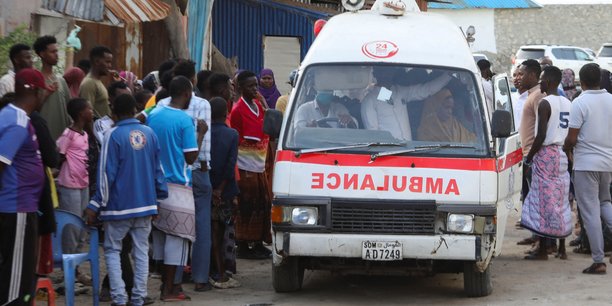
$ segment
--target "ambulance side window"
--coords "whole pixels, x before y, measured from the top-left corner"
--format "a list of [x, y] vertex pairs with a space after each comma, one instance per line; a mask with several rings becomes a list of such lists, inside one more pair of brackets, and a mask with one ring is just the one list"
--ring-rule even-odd
[[503, 76], [499, 76], [494, 78], [494, 110], [504, 110], [509, 111], [511, 115], [513, 120], [513, 131], [516, 131], [517, 127], [514, 124], [514, 115], [513, 110], [512, 99], [507, 77]]

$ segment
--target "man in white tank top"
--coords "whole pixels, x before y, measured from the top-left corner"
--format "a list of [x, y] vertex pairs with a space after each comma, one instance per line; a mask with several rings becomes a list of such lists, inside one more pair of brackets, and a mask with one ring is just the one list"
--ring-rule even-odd
[[525, 165], [531, 165], [532, 173], [532, 179], [529, 192], [524, 202], [522, 211], [521, 222], [522, 226], [534, 232], [540, 238], [540, 247], [536, 253], [528, 255], [524, 259], [544, 260], [548, 258], [547, 250], [544, 246], [546, 238], [561, 238], [559, 249], [559, 256], [563, 259], [567, 258], [564, 239], [571, 234], [572, 228], [571, 210], [569, 204], [569, 193], [570, 179], [568, 169], [568, 158], [561, 148], [568, 133], [571, 102], [564, 97], [559, 96], [556, 89], [560, 83], [562, 74], [559, 68], [553, 66], [549, 66], [543, 69], [540, 80], [541, 92], [549, 94], [539, 102], [536, 118], [535, 138], [531, 148], [525, 159]]

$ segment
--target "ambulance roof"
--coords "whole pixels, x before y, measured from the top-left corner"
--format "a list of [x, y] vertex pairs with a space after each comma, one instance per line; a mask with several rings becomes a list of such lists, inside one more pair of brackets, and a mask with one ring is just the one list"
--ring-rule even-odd
[[432, 13], [408, 12], [401, 16], [385, 16], [376, 11], [365, 10], [353, 13], [345, 13], [331, 18], [323, 28], [311, 47], [302, 64], [304, 67], [312, 64], [323, 63], [371, 62], [394, 63], [434, 66], [456, 67], [478, 72], [467, 43], [460, 29], [449, 20], [442, 16]]

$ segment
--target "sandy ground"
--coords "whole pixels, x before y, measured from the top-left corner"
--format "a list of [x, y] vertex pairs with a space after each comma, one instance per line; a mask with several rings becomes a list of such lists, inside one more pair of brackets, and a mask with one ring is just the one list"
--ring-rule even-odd
[[[599, 276], [585, 275], [580, 272], [592, 263], [590, 256], [571, 252], [572, 248], [568, 249], [569, 260], [563, 261], [551, 256], [548, 261], [538, 262], [522, 260], [526, 246], [517, 246], [516, 242], [530, 234], [526, 231], [513, 228], [518, 216], [514, 215], [509, 219], [502, 255], [493, 261], [493, 292], [490, 296], [482, 298], [465, 298], [463, 291], [463, 276], [459, 274], [441, 274], [431, 277], [339, 276], [323, 271], [306, 271], [303, 290], [299, 292], [280, 294], [274, 292], [271, 282], [271, 261], [238, 260], [239, 273], [235, 276], [242, 284], [241, 288], [222, 290], [215, 289], [202, 293], [193, 292], [193, 284], [183, 285], [187, 293], [193, 301], [166, 303], [160, 301], [158, 290], [160, 282], [156, 279], [149, 279], [149, 294], [156, 299], [156, 305], [301, 305], [503, 305], [612, 305], [612, 269], [607, 275]], [[90, 293], [75, 297], [77, 305], [92, 305]], [[59, 296], [58, 305], [64, 305], [64, 298]], [[47, 305], [40, 300], [36, 305]]]

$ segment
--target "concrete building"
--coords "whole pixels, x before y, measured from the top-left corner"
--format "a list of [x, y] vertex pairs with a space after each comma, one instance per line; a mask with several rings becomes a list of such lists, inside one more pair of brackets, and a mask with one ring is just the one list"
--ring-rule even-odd
[[596, 0], [574, 1], [546, 0], [450, 0], [451, 4], [437, 3], [429, 3], [429, 12], [445, 15], [465, 30], [468, 26], [473, 25], [476, 30], [475, 41], [471, 46], [473, 53], [486, 53], [493, 65], [494, 70], [498, 72], [509, 72], [512, 64], [512, 56], [520, 46], [532, 44], [548, 44], [571, 45], [598, 50], [601, 45], [606, 42], [612, 42], [612, 32], [601, 30], [606, 27], [606, 20], [612, 20], [612, 1]]

